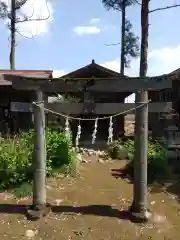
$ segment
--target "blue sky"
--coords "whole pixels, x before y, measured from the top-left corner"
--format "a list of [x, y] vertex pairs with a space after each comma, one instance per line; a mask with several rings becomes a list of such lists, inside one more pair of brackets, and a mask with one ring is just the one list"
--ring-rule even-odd
[[[37, 35], [31, 39], [25, 39], [19, 36], [17, 37], [16, 60], [16, 69], [51, 69], [56, 70], [60, 73], [68, 72], [87, 64], [93, 59], [98, 63], [118, 71], [120, 65], [119, 61], [120, 51], [120, 45], [108, 47], [104, 45], [107, 44], [119, 42], [120, 36], [120, 13], [113, 11], [106, 11], [100, 1], [94, 0], [78, 0], [74, 1], [70, 0], [52, 0], [49, 4], [49, 8], [51, 12], [51, 17], [48, 21], [40, 22], [33, 22], [26, 24], [18, 25], [19, 31], [26, 32], [25, 36], [30, 36], [36, 30]], [[153, 13], [150, 16], [149, 47], [149, 75], [155, 75], [168, 72], [180, 67], [180, 31], [176, 27], [180, 21], [180, 8]], [[0, 32], [1, 36], [0, 41], [1, 50], [0, 57], [0, 68], [9, 68], [9, 44], [8, 39], [9, 33], [3, 21], [1, 21], [0, 28]], [[138, 6], [128, 8], [127, 13], [127, 18], [132, 22], [134, 31], [140, 37], [140, 7]], [[47, 15], [47, 9], [45, 4], [45, 0], [29, 0], [29, 4], [22, 10], [26, 13], [32, 12], [33, 6], [36, 11], [36, 15]], [[168, 5], [175, 3], [175, 0], [162, 0], [164, 1], [151, 0], [151, 9]], [[138, 74], [139, 60], [137, 59], [132, 61], [132, 67], [126, 70], [126, 73], [134, 76]]]

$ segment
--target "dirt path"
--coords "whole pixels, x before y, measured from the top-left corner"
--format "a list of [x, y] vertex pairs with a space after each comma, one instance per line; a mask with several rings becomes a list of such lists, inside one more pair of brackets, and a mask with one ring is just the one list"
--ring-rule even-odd
[[[131, 223], [128, 219], [128, 215], [126, 211], [131, 203], [132, 188], [131, 184], [125, 183], [123, 180], [112, 177], [111, 173], [111, 169], [116, 169], [122, 166], [122, 162], [115, 162], [113, 163], [92, 163], [81, 165], [80, 176], [75, 179], [69, 178], [48, 181], [48, 201], [53, 204], [52, 213], [47, 217], [36, 222], [27, 221], [23, 214], [24, 206], [16, 205], [0, 206], [0, 239], [24, 239], [47, 240], [45, 239], [67, 240], [71, 239], [76, 240], [118, 240], [122, 239], [137, 240], [144, 240], [148, 239], [159, 240], [175, 240], [180, 238], [180, 223], [179, 204], [164, 193], [153, 194], [149, 196], [150, 205], [154, 212], [154, 216], [152, 221], [145, 225], [139, 225]], [[3, 200], [1, 196], [1, 204], [16, 204], [16, 200]], [[26, 204], [32, 200], [21, 201], [17, 204]]]

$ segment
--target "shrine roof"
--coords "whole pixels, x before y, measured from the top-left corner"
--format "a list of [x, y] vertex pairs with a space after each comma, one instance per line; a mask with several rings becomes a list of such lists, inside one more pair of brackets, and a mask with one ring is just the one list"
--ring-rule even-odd
[[179, 68], [175, 70], [170, 73], [170, 74], [174, 74], [178, 76], [180, 76], [180, 68]]
[[73, 71], [60, 77], [61, 78], [78, 78], [83, 77], [81, 78], [92, 77], [97, 77], [95, 78], [102, 77], [124, 77], [124, 78], [128, 77], [117, 72], [103, 66], [96, 63], [95, 62], [94, 58], [91, 63], [87, 65]]
[[0, 69], [0, 85], [3, 86], [11, 86], [12, 84], [12, 82], [5, 79], [7, 78], [3, 76], [6, 75], [11, 75], [13, 80], [13, 76], [19, 76], [19, 78], [23, 77], [38, 78], [42, 79], [43, 78], [47, 79], [52, 78], [52, 70], [14, 70], [4, 69]]

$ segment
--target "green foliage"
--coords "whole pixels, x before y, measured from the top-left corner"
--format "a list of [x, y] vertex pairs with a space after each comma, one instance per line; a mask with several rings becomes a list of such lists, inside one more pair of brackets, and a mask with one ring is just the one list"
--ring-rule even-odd
[[113, 9], [114, 10], [121, 11], [124, 5], [125, 5], [125, 7], [131, 6], [131, 5], [136, 3], [136, 1], [134, 0], [102, 0], [103, 5], [104, 5], [107, 10]]
[[[11, 19], [10, 9], [8, 5], [5, 1], [0, 1], [0, 18], [4, 19], [7, 18]], [[29, 1], [27, 0], [15, 0], [14, 10], [17, 11], [18, 11]], [[19, 17], [16, 17], [16, 22], [17, 24], [20, 20]]]
[[115, 141], [111, 143], [110, 143], [108, 147], [108, 152], [109, 156], [113, 159], [117, 159], [122, 160], [127, 158], [128, 157], [128, 153], [126, 149], [122, 144], [121, 141]]
[[[0, 147], [0, 189], [9, 188], [20, 185], [24, 182], [32, 181], [32, 175], [33, 171], [32, 166], [33, 155], [34, 143], [34, 131], [30, 131], [30, 132], [22, 134], [21, 136], [11, 139], [7, 139], [1, 138]], [[67, 139], [64, 132], [60, 133], [53, 130], [47, 129], [46, 132], [46, 143], [47, 163], [47, 167], [46, 171], [48, 176], [52, 175], [56, 171], [58, 171], [65, 166], [68, 166], [68, 169], [75, 165], [75, 153], [72, 147], [71, 140]]]
[[130, 140], [125, 141], [123, 145], [124, 145], [124, 146], [128, 151], [128, 153], [133, 154], [134, 154], [134, 141], [133, 141], [129, 139]]
[[[154, 140], [151, 138], [149, 138], [148, 141], [148, 158], [149, 160], [155, 157], [159, 157], [160, 156], [164, 158], [167, 158], [167, 151], [166, 147], [159, 142], [160, 141]], [[127, 149], [129, 153], [134, 154], [134, 141], [129, 139], [125, 142], [124, 143], [124, 147]]]
[[5, 188], [7, 186], [17, 185], [24, 181], [27, 181], [27, 177], [30, 169], [31, 163], [30, 158], [31, 160], [31, 155], [32, 149], [31, 151], [31, 146], [27, 146], [26, 143], [23, 138], [16, 138], [12, 139], [14, 140], [1, 138], [0, 143], [0, 186], [1, 188]]
[[169, 170], [168, 157], [168, 153], [166, 147], [161, 144], [157, 141], [153, 141], [151, 140], [149, 145], [148, 148], [148, 168], [149, 178], [151, 181], [156, 179], [157, 180], [166, 179], [168, 176]]
[[133, 33], [132, 29], [132, 25], [129, 20], [126, 19], [125, 26], [125, 67], [130, 67], [130, 59], [133, 58], [137, 58], [139, 56], [140, 52], [139, 41], [139, 37], [138, 37]]
[[[133, 33], [132, 29], [132, 25], [130, 21], [126, 19], [125, 22], [124, 31], [120, 34], [124, 35], [125, 42], [120, 44], [123, 44], [124, 52], [124, 66], [126, 67], [130, 67], [130, 62], [131, 58], [136, 58], [140, 55], [139, 38]], [[102, 2], [104, 6], [107, 10], [114, 10], [121, 11], [125, 10], [126, 7], [133, 5], [137, 3], [135, 0], [102, 0]], [[122, 22], [121, 24], [123, 24]]]
[[[157, 141], [152, 139], [153, 138], [149, 138], [148, 145], [148, 182], [151, 183], [155, 181], [159, 181], [167, 179], [169, 175], [168, 152], [167, 154], [167, 151], [166, 146], [163, 145]], [[124, 146], [132, 156], [134, 155], [134, 141], [130, 140], [129, 140], [124, 143]], [[132, 158], [127, 165], [125, 170], [130, 177], [133, 178], [133, 162], [134, 158], [133, 156]]]
[[47, 129], [46, 133], [46, 137], [47, 155], [47, 166], [53, 169], [61, 168], [64, 165], [72, 165], [75, 159], [75, 153], [72, 147], [72, 143], [71, 139], [67, 139], [64, 132], [59, 133], [56, 131], [52, 131], [54, 130]]
[[0, 4], [0, 18], [4, 19], [7, 17], [7, 13], [8, 9], [7, 11], [8, 8], [6, 3], [1, 1]]
[[18, 199], [19, 198], [31, 197], [32, 195], [32, 184], [28, 183], [24, 183], [18, 187], [15, 188], [15, 190], [14, 188], [12, 192], [14, 196], [15, 195]]

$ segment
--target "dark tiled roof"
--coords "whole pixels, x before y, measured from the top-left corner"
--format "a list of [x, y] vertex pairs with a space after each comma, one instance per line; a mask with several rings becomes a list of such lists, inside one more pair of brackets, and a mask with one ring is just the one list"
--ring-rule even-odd
[[170, 73], [171, 74], [177, 74], [175, 75], [180, 76], [180, 68], [177, 69]]
[[[121, 74], [117, 72], [102, 66], [94, 62], [96, 61], [92, 60], [93, 61], [89, 64], [85, 66], [75, 70], [67, 74], [60, 77], [60, 78], [64, 78], [65, 76], [65, 78], [72, 77], [72, 78], [78, 76], [80, 74], [81, 74], [82, 71], [87, 70], [93, 68], [97, 69], [108, 74], [112, 77], [117, 77], [122, 76]], [[126, 77], [125, 75], [124, 77]]]
[[10, 86], [13, 84], [11, 82], [4, 79], [4, 75], [0, 73], [0, 85], [5, 86]]
[[5, 75], [12, 75], [12, 76], [14, 75], [24, 77], [28, 77], [45, 78], [51, 78], [52, 76], [52, 72], [54, 71], [50, 70], [12, 70], [0, 69], [0, 85], [9, 86], [13, 85], [12, 84], [12, 82], [5, 80], [4, 74]]
[[0, 74], [6, 74], [10, 75], [9, 74], [22, 76], [29, 77], [34, 77], [47, 78], [52, 76], [52, 72], [54, 71], [50, 70], [12, 70], [0, 69]]

